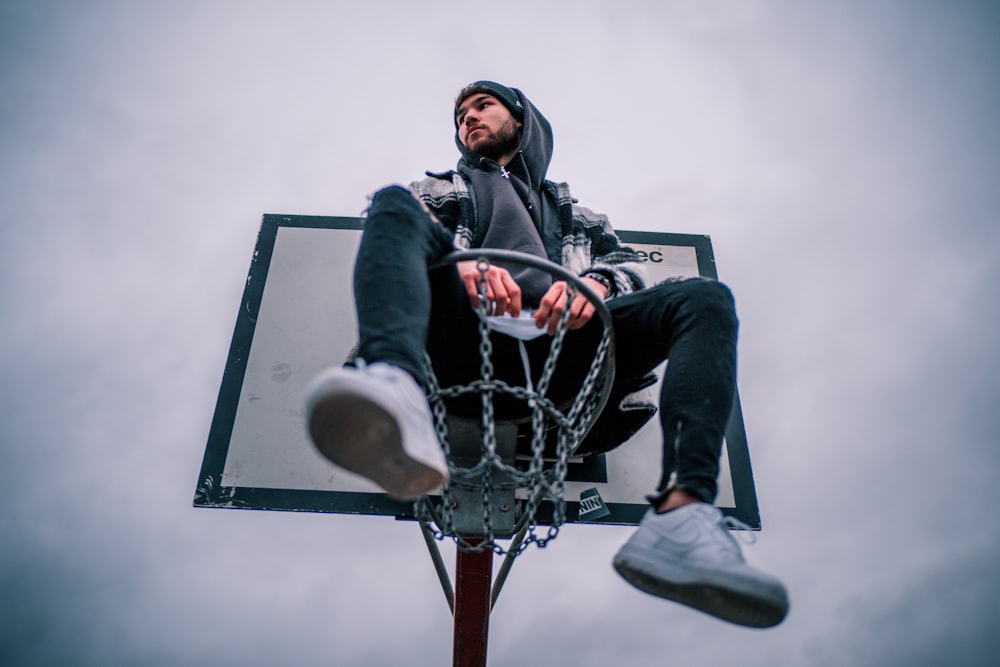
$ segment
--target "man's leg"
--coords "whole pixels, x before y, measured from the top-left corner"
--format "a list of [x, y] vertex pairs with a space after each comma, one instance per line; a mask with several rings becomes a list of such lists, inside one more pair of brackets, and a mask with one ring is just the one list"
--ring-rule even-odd
[[433, 221], [407, 190], [393, 186], [377, 193], [370, 208], [356, 262], [354, 284], [360, 339], [356, 367], [333, 367], [322, 372], [308, 389], [307, 412], [310, 433], [319, 451], [336, 464], [371, 479], [392, 495], [401, 498], [417, 497], [440, 485], [447, 477], [447, 465], [436, 436], [424, 392], [423, 350], [431, 314], [432, 290], [427, 266], [452, 248], [449, 232]]
[[737, 321], [731, 293], [723, 284], [702, 279], [662, 284], [609, 303], [614, 318], [618, 353], [617, 371], [624, 382], [641, 376], [668, 358], [660, 400], [660, 419], [663, 431], [663, 474], [653, 504], [637, 530], [615, 557], [614, 566], [625, 579], [645, 592], [685, 604], [731, 622], [754, 627], [767, 627], [779, 623], [787, 613], [787, 595], [780, 581], [747, 565], [719, 510], [713, 506], [722, 442], [735, 391]]
[[622, 383], [641, 377], [669, 358], [661, 389], [659, 413], [663, 437], [663, 475], [657, 490], [664, 499], [670, 490], [680, 488], [699, 500], [710, 503], [716, 498], [719, 455], [735, 392], [737, 320], [731, 293], [722, 283], [697, 279], [662, 284], [609, 302], [618, 342], [616, 372]]
[[370, 363], [383, 362], [403, 369], [424, 385], [423, 357], [432, 309], [432, 288], [427, 266], [453, 249], [451, 235], [445, 228], [434, 222], [408, 191], [398, 187], [391, 187], [376, 193], [369, 211], [355, 266], [354, 281], [355, 298], [359, 327], [359, 343], [358, 356]]

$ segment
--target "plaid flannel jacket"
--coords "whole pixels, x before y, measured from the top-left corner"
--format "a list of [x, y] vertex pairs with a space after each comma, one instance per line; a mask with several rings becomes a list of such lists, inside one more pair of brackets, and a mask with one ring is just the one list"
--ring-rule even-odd
[[[634, 292], [645, 288], [645, 268], [639, 255], [629, 247], [622, 246], [607, 217], [580, 206], [570, 194], [568, 184], [545, 181], [543, 187], [556, 203], [562, 230], [561, 264], [567, 270], [581, 276], [594, 272], [603, 274], [614, 283], [612, 298]], [[469, 249], [476, 234], [476, 204], [474, 194], [463, 177], [454, 170], [440, 173], [428, 172], [428, 177], [410, 184], [409, 189], [437, 221], [453, 232], [455, 249]], [[655, 414], [658, 404], [652, 387], [657, 378], [651, 373], [617, 395], [612, 395], [608, 405], [577, 451], [581, 453], [598, 453], [608, 451], [629, 439]]]
[[[570, 194], [568, 184], [545, 181], [543, 186], [556, 202], [563, 235], [562, 240], [561, 265], [569, 271], [581, 276], [593, 272], [600, 273], [612, 280], [614, 285], [613, 296], [628, 294], [645, 287], [645, 269], [638, 254], [630, 248], [621, 245], [606, 216], [594, 212], [577, 204]], [[476, 199], [464, 178], [455, 171], [438, 174], [430, 174], [428, 178], [410, 184], [409, 189], [425, 206], [438, 221], [454, 232], [454, 246], [460, 250], [469, 249], [476, 234]]]

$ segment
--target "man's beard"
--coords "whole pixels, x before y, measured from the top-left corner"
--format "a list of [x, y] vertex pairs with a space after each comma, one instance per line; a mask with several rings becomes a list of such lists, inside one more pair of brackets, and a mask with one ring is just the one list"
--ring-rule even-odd
[[495, 133], [491, 133], [476, 149], [476, 153], [496, 161], [503, 156], [516, 151], [519, 146], [521, 137], [516, 121], [510, 119], [501, 126]]

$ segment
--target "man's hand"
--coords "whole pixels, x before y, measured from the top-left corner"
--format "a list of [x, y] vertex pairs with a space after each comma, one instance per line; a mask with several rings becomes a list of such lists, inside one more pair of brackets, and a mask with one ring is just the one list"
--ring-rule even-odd
[[[554, 335], [563, 314], [567, 308], [568, 286], [565, 281], [555, 281], [542, 299], [539, 307], [534, 316], [536, 326], [540, 328], [546, 328], [549, 335]], [[581, 328], [591, 319], [595, 312], [593, 304], [578, 291], [573, 301], [568, 307], [570, 312], [568, 324], [568, 329], [573, 330]], [[602, 284], [592, 278], [583, 277], [582, 281], [603, 299], [607, 296], [608, 289]]]
[[[507, 312], [513, 317], [519, 317], [522, 305], [521, 290], [508, 271], [501, 267], [490, 265], [485, 273], [486, 283], [487, 315], [502, 315]], [[456, 263], [458, 270], [473, 308], [479, 307], [479, 282], [481, 275], [477, 260], [469, 260]]]

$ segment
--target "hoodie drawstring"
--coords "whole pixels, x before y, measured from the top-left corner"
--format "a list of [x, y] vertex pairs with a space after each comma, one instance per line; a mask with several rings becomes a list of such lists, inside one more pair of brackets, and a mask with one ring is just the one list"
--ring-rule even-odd
[[527, 200], [525, 203], [527, 210], [532, 211], [533, 207], [530, 194], [532, 189], [532, 184], [530, 172], [526, 161], [524, 157], [524, 150], [519, 150], [517, 154], [520, 159], [525, 175], [525, 180], [528, 185], [528, 195]]

